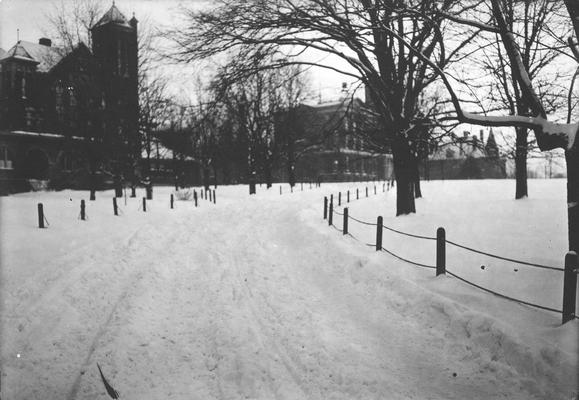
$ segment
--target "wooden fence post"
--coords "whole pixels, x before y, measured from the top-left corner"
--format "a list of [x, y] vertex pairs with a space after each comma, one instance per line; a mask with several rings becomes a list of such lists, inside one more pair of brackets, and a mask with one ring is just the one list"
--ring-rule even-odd
[[377, 193], [376, 189], [376, 185], [374, 185], [374, 195], [378, 194]]
[[446, 273], [446, 255], [445, 242], [446, 244], [445, 237], [445, 229], [440, 226], [437, 230], [437, 235], [436, 239], [437, 243], [436, 252], [436, 276]]
[[196, 190], [194, 190], [194, 197], [195, 207], [199, 206], [198, 205], [198, 196]]
[[174, 196], [172, 193], [170, 196], [170, 208], [173, 209], [174, 207]]
[[367, 185], [365, 189], [366, 197], [368, 197], [368, 189]]
[[117, 216], [118, 216], [118, 208], [117, 201], [116, 197], [113, 197], [113, 207], [114, 215]]
[[356, 192], [356, 198], [358, 201], [359, 197], [359, 190], [357, 187]]
[[378, 215], [377, 220], [376, 241], [376, 251], [381, 251], [382, 249], [382, 244], [383, 224], [383, 217]]
[[385, 192], [385, 188], [386, 184], [384, 182], [383, 184], [383, 192]]
[[85, 219], [86, 221], [86, 206], [84, 198], [82, 201], [81, 199], [80, 210], [80, 219], [84, 221]]
[[348, 207], [344, 208], [343, 219], [343, 233], [344, 235], [348, 234]]
[[347, 203], [351, 202], [350, 201], [350, 192], [348, 189], [347, 194]]
[[338, 206], [341, 206], [341, 192], [339, 192], [338, 195]]
[[303, 182], [300, 183], [301, 187], [301, 191], [303, 191]]
[[146, 199], [147, 201], [146, 197], [143, 197], [142, 200], [142, 204], [143, 212], [146, 212]]
[[564, 284], [563, 297], [563, 301], [562, 324], [563, 324], [574, 319], [576, 314], [577, 274], [579, 271], [579, 258], [576, 252], [571, 251], [566, 254], [565, 261]]
[[326, 195], [324, 198], [324, 202], [323, 217], [325, 221], [327, 219], [328, 207], [328, 199]]
[[279, 188], [280, 190], [280, 195], [282, 195], [282, 188], [281, 184]]
[[213, 192], [213, 203], [216, 204], [216, 193], [214, 189]]
[[38, 211], [38, 224], [39, 228], [45, 228], [44, 222], [45, 218], [44, 219], [43, 205], [42, 203], [38, 203], [37, 207]]
[[212, 200], [212, 192], [211, 190], [207, 191], [209, 192], [209, 201], [211, 204]]
[[331, 200], [329, 206], [328, 224], [328, 225], [332, 225], [333, 223], [333, 203]]
[[329, 203], [333, 206], [333, 194], [330, 195]]

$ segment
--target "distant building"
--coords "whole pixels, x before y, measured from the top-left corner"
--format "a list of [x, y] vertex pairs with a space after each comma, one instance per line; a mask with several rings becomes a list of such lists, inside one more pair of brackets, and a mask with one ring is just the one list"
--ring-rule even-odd
[[[292, 126], [295, 144], [295, 173], [297, 180], [303, 180], [344, 181], [383, 179], [390, 178], [393, 173], [392, 156], [384, 148], [373, 143], [371, 139], [375, 136], [376, 125], [371, 123], [374, 118], [371, 112], [360, 99], [355, 98], [311, 105], [301, 104], [295, 111], [295, 122]], [[287, 171], [283, 171], [283, 180], [287, 180]]]
[[135, 164], [139, 156], [138, 133], [138, 89], [137, 20], [133, 17], [129, 22], [114, 4], [92, 28], [92, 50], [81, 42], [70, 52], [53, 46], [50, 39], [42, 38], [36, 43], [20, 40], [7, 51], [0, 51], [0, 194], [43, 187], [86, 187], [91, 171], [102, 169], [114, 174], [127, 174], [126, 165]]
[[465, 130], [462, 136], [453, 135], [451, 139], [445, 142], [439, 143], [437, 147], [432, 150], [427, 160], [420, 165], [421, 179], [500, 179], [507, 178], [508, 163], [505, 157], [500, 157], [494, 134], [491, 128], [485, 144], [484, 130], [481, 130], [478, 137]]

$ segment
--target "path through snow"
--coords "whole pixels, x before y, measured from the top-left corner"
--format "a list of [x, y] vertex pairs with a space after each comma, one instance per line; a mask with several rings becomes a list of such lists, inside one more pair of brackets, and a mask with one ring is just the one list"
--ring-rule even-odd
[[[194, 209], [181, 201], [172, 213], [157, 202], [151, 213], [126, 215], [133, 222], [123, 225], [117, 219], [82, 238], [64, 254], [56, 255], [35, 273], [23, 274], [4, 298], [2, 346], [2, 397], [8, 399], [90, 399], [107, 398], [96, 367], [97, 362], [122, 399], [406, 399], [568, 398], [573, 389], [573, 367], [557, 348], [527, 349], [521, 338], [507, 334], [500, 324], [434, 292], [448, 283], [425, 286], [396, 270], [385, 270], [383, 256], [370, 253], [362, 246], [327, 229], [319, 219], [319, 190], [294, 197], [239, 198], [224, 196], [216, 206]], [[50, 231], [29, 230], [31, 241]], [[5, 263], [18, 263], [9, 253]], [[76, 233], [85, 226], [75, 220]], [[42, 257], [31, 255], [31, 262], [40, 262]], [[94, 205], [94, 218], [101, 214]]]

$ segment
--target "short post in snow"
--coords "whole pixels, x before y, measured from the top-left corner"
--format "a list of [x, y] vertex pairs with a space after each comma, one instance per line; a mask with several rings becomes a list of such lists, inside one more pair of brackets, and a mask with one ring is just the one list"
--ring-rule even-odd
[[347, 203], [351, 202], [350, 201], [350, 192], [348, 189], [347, 194]]
[[118, 206], [116, 197], [113, 197], [113, 211], [115, 216], [118, 216]]
[[358, 201], [359, 197], [359, 190], [357, 187], [356, 192], [356, 198]]
[[328, 199], [326, 195], [324, 198], [323, 219], [324, 218], [325, 221], [327, 219], [328, 207]]
[[216, 193], [214, 189], [213, 192], [213, 203], [216, 204]]
[[365, 189], [366, 197], [368, 197], [368, 189], [367, 185]]
[[142, 200], [142, 204], [143, 212], [146, 212], [146, 199], [147, 201], [146, 197], [143, 197]]
[[563, 298], [562, 325], [563, 324], [574, 319], [576, 314], [577, 276], [579, 272], [579, 258], [576, 252], [571, 251], [566, 254], [565, 261], [564, 283]]
[[333, 205], [333, 194], [330, 195], [330, 200], [329, 200], [331, 205]]
[[348, 233], [348, 207], [344, 208], [343, 219], [343, 235], [347, 235]]
[[376, 185], [374, 185], [374, 195], [378, 194], [377, 193], [376, 189]]
[[42, 203], [38, 203], [37, 207], [38, 211], [38, 225], [40, 229], [45, 228], [44, 222], [45, 218], [44, 219], [43, 205]]
[[293, 186], [290, 185], [290, 192], [293, 193]]
[[281, 184], [279, 188], [280, 190], [280, 195], [282, 195], [282, 188]]
[[208, 199], [209, 197], [209, 201], [211, 204], [212, 200], [212, 194], [211, 190], [208, 190], [209, 195]]
[[338, 206], [341, 206], [341, 192], [339, 192], [338, 195]]
[[172, 193], [170, 196], [170, 208], [173, 209], [174, 207], [174, 196]]
[[193, 194], [195, 206], [196, 208], [198, 205], [198, 196], [196, 191], [195, 189]]
[[437, 235], [436, 239], [437, 243], [436, 250], [436, 276], [446, 273], [446, 253], [445, 242], [446, 244], [445, 235], [445, 229], [440, 226], [437, 230]]
[[85, 219], [86, 221], [86, 210], [85, 199], [81, 200], [80, 209], [80, 219], [84, 221]]
[[330, 201], [329, 207], [328, 224], [329, 225], [333, 225], [333, 201]]
[[376, 251], [381, 251], [382, 249], [382, 245], [383, 225], [383, 217], [378, 215], [377, 219], [376, 242]]
[[200, 189], [200, 198], [203, 199], [204, 199], [204, 189]]
[[385, 188], [386, 184], [384, 182], [383, 184], [383, 192], [385, 192]]
[[303, 182], [300, 183], [301, 187], [301, 191], [303, 191]]

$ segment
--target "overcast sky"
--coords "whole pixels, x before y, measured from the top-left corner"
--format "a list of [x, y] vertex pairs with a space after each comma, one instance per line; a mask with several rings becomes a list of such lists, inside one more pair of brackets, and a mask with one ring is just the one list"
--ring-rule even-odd
[[[19, 29], [20, 40], [35, 42], [52, 30], [46, 18], [61, 2], [71, 3], [76, 0], [0, 0], [0, 48], [7, 50], [17, 42], [17, 30]], [[116, 5], [123, 14], [130, 19], [133, 13], [141, 24], [145, 23], [153, 25], [158, 28], [170, 27], [178, 21], [181, 7], [199, 7], [212, 3], [207, 0], [115, 0]], [[347, 79], [336, 73], [331, 73], [326, 70], [310, 72], [310, 84], [313, 92], [322, 94], [323, 100], [329, 100], [338, 96], [342, 81], [352, 81], [351, 77]], [[190, 71], [190, 69], [171, 66], [165, 69], [173, 76], [175, 81], [183, 80], [175, 86], [182, 87], [187, 87], [187, 81], [195, 80], [185, 71]], [[108, 9], [112, 4], [112, 0], [102, 0], [104, 8]]]

